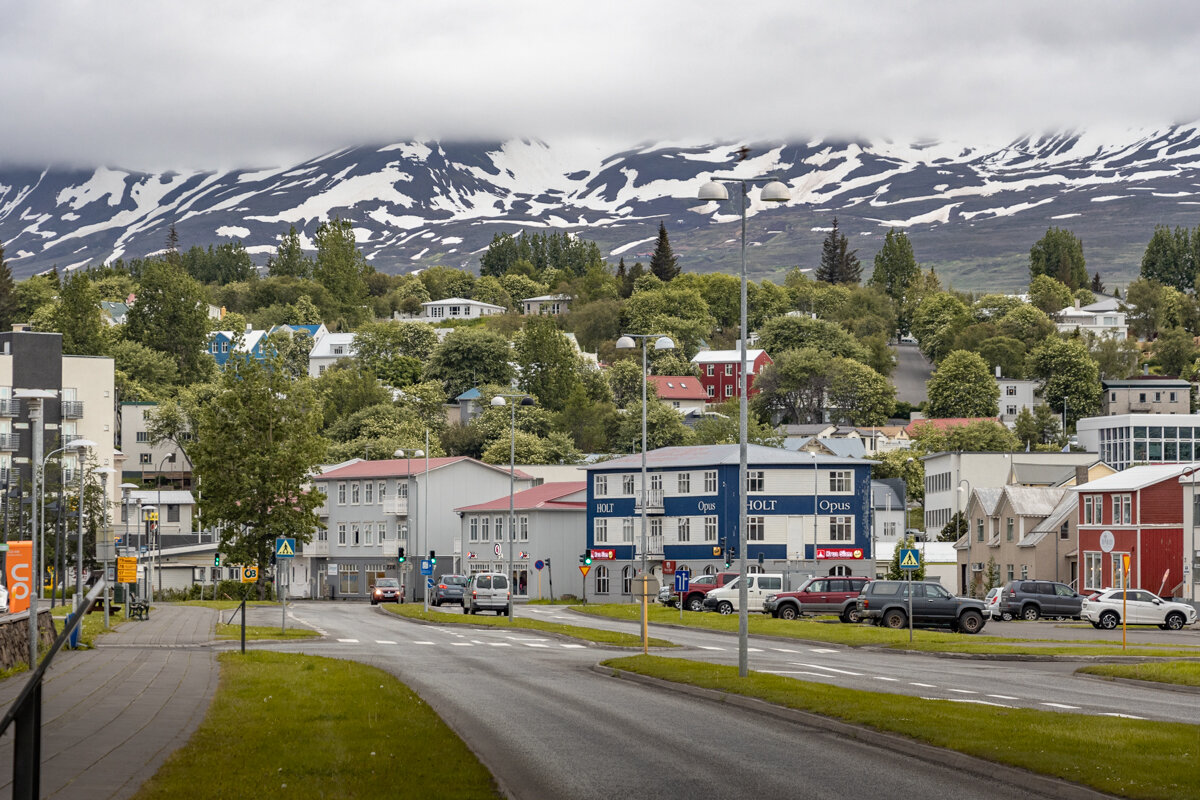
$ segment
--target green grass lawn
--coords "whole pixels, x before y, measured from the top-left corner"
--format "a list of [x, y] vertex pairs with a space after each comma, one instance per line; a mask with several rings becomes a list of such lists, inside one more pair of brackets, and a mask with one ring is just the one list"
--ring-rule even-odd
[[409, 688], [382, 670], [353, 662], [319, 657], [257, 651], [245, 654], [222, 653], [220, 686], [206, 717], [187, 745], [175, 752], [137, 794], [137, 799], [262, 797], [313, 798], [389, 798], [397, 796], [439, 798], [500, 798], [492, 777], [455, 733]]
[[1142, 664], [1098, 665], [1079, 668], [1077, 672], [1101, 676], [1114, 677], [1200, 687], [1200, 662], [1157, 662]]
[[[105, 632], [110, 632], [126, 621], [124, 614], [124, 605], [122, 604], [122, 609], [120, 613], [111, 613], [109, 618], [110, 626], [105, 629], [103, 610], [87, 614], [81, 620], [80, 642], [82, 646], [93, 647], [97, 636]], [[61, 627], [72, 610], [69, 606], [58, 606], [52, 609], [52, 616], [62, 619], [57, 624]]]
[[[319, 634], [315, 631], [309, 629], [289, 627], [285, 633], [277, 626], [254, 626], [246, 625], [246, 640], [282, 640], [319, 638]], [[224, 640], [240, 640], [241, 634], [241, 624], [230, 624], [218, 623], [216, 627], [216, 638]]]
[[[538, 631], [558, 634], [577, 639], [608, 645], [633, 648], [642, 646], [641, 635], [601, 630], [579, 626], [565, 625], [538, 620], [516, 618], [510, 623], [506, 615], [472, 615], [434, 611], [425, 612], [420, 604], [390, 604], [383, 607], [388, 611], [402, 617], [441, 624], [461, 624]], [[651, 637], [648, 644], [653, 647], [674, 647], [674, 643]]]
[[[910, 650], [983, 654], [1053, 655], [1064, 654], [1089, 655], [1134, 655], [1168, 657], [1200, 656], [1200, 647], [1151, 645], [1123, 648], [1108, 641], [1025, 640], [979, 635], [954, 634], [945, 629], [915, 629], [910, 644], [908, 630], [893, 630], [866, 624], [844, 624], [829, 618], [783, 620], [759, 613], [750, 613], [748, 621], [749, 633], [855, 646], [881, 646]], [[738, 616], [684, 611], [682, 624], [690, 627], [735, 633], [738, 629]], [[586, 606], [571, 606], [574, 611], [632, 621], [640, 620], [641, 606], [636, 604], [590, 604]], [[649, 609], [650, 622], [681, 625], [679, 610], [655, 605]]]
[[605, 661], [603, 665], [659, 678], [734, 693], [880, 730], [901, 734], [933, 745], [1075, 782], [1121, 796], [1149, 800], [1172, 800], [1200, 796], [1200, 771], [1193, 766], [1200, 744], [1200, 726], [1022, 709], [1009, 709], [848, 689], [757, 672], [739, 679], [736, 667], [708, 664], [680, 659], [638, 655]]
[[[190, 600], [178, 602], [179, 605], [203, 607], [221, 610], [231, 610], [239, 608], [242, 601], [238, 600]], [[274, 606], [278, 607], [279, 603], [276, 601], [268, 601], [250, 600], [246, 602], [247, 607], [256, 606]]]

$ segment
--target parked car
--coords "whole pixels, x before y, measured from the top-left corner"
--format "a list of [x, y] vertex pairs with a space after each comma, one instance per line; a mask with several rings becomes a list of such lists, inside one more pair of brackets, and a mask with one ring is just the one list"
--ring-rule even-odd
[[1000, 596], [1004, 587], [995, 587], [990, 589], [984, 600], [986, 611], [984, 615], [993, 620], [998, 620], [1009, 621], [1013, 619], [1012, 612], [1000, 609]]
[[[779, 593], [783, 587], [783, 577], [781, 573], [768, 574], [760, 573], [747, 575], [747, 611], [761, 612], [765, 600], [768, 595]], [[722, 614], [731, 614], [739, 609], [739, 577], [736, 577], [723, 586], [708, 592], [704, 597], [703, 606], [704, 610], [714, 610]]]
[[1123, 613], [1127, 614], [1127, 624], [1153, 624], [1165, 630], [1178, 630], [1197, 621], [1197, 610], [1189, 604], [1163, 599], [1146, 590], [1138, 589], [1123, 590], [1110, 588], [1093, 597], [1083, 600], [1082, 615], [1096, 628], [1110, 630], [1120, 626]]
[[507, 614], [511, 604], [511, 591], [508, 577], [501, 573], [484, 572], [472, 574], [464, 588], [463, 613], [474, 614], [486, 609], [495, 611], [497, 615]]
[[[710, 575], [699, 575], [690, 580], [688, 589], [683, 595], [683, 606], [686, 610], [699, 612], [704, 610], [703, 601], [706, 594], [714, 589], [722, 587], [739, 576], [739, 572], [733, 571], [725, 571]], [[673, 592], [673, 586], [668, 586], [668, 590]]]
[[867, 583], [858, 599], [859, 613], [864, 619], [886, 627], [898, 629], [909, 626], [909, 594], [911, 590], [912, 623], [914, 627], [949, 627], [953, 631], [974, 634], [982, 630], [985, 624], [985, 607], [983, 601], [974, 598], [956, 597], [935, 581], [909, 581], [880, 580]]
[[657, 596], [657, 601], [662, 604], [669, 607], [674, 607], [678, 599], [677, 595], [674, 591], [673, 586], [669, 585], [662, 585], [658, 591]]
[[440, 577], [430, 599], [430, 604], [435, 607], [448, 603], [463, 604], [464, 591], [469, 577], [461, 575], [447, 574]]
[[380, 578], [376, 582], [373, 590], [371, 594], [371, 604], [375, 605], [381, 602], [389, 601], [397, 603], [401, 603], [403, 597], [400, 585], [398, 580], [394, 578]]
[[999, 604], [1000, 610], [1020, 619], [1031, 621], [1044, 617], [1080, 618], [1083, 596], [1066, 584], [1039, 580], [1014, 580], [1006, 583], [1001, 594]]
[[763, 612], [784, 619], [793, 619], [802, 615], [831, 614], [839, 616], [843, 622], [856, 623], [860, 621], [857, 605], [857, 597], [871, 579], [864, 577], [814, 577], [809, 579], [796, 591], [784, 592], [766, 597], [763, 606]]

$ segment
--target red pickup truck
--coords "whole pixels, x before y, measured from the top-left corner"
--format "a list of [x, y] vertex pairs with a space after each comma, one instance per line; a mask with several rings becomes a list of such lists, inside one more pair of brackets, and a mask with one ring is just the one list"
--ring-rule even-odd
[[714, 589], [721, 587], [738, 577], [739, 573], [735, 571], [727, 571], [709, 575], [700, 575], [690, 580], [688, 591], [679, 594], [682, 598], [674, 598], [677, 602], [681, 600], [684, 608], [690, 611], [703, 611], [703, 601], [706, 594]]

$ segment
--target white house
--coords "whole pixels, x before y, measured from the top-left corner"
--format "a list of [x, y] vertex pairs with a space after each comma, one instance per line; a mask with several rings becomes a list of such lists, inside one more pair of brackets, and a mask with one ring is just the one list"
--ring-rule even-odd
[[314, 378], [319, 376], [329, 367], [338, 361], [345, 358], [354, 358], [354, 342], [356, 334], [352, 332], [347, 333], [337, 332], [327, 334], [317, 341], [310, 352], [309, 359], [309, 376]]
[[1011, 428], [1015, 425], [1016, 418], [1022, 409], [1027, 408], [1032, 412], [1033, 408], [1038, 405], [1035, 395], [1039, 382], [1035, 380], [1008, 378], [1002, 376], [1001, 368], [997, 365], [995, 378], [999, 392], [999, 418], [1002, 423]]
[[660, 400], [669, 405], [684, 415], [697, 412], [703, 412], [708, 401], [708, 396], [705, 388], [698, 379], [692, 376], [648, 376], [648, 380], [654, 387]]
[[429, 322], [435, 322], [450, 319], [476, 319], [484, 316], [499, 315], [506, 313], [505, 307], [475, 300], [460, 298], [447, 298], [440, 300], [430, 301], [422, 303], [422, 313], [421, 320]]
[[565, 313], [569, 310], [569, 304], [572, 298], [567, 294], [550, 294], [521, 300], [522, 310], [523, 315], [533, 315], [542, 314], [559, 315]]
[[1115, 299], [1109, 298], [1083, 307], [1077, 299], [1073, 305], [1063, 309], [1057, 314], [1056, 326], [1060, 332], [1068, 333], [1078, 330], [1091, 333], [1096, 336], [1117, 339], [1127, 338], [1128, 330], [1126, 315]]

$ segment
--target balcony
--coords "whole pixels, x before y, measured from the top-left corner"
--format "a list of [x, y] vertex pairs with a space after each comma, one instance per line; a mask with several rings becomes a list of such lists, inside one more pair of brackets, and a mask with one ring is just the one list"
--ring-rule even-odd
[[[663, 489], [650, 489], [645, 494], [646, 514], [660, 514], [664, 513]], [[635, 511], [640, 514], [642, 510], [643, 495], [640, 491], [635, 497]]]
[[308, 557], [327, 556], [329, 553], [329, 541], [317, 541], [314, 537], [314, 540], [303, 544], [300, 549], [302, 555]]
[[7, 398], [5, 399], [0, 399], [0, 417], [19, 417], [21, 413], [21, 407], [20, 400]]
[[408, 503], [409, 499], [407, 496], [391, 496], [384, 499], [383, 504], [383, 513], [392, 515], [407, 516], [409, 507]]
[[[664, 540], [662, 534], [648, 534], [647, 539], [647, 543], [646, 554], [648, 558], [662, 557], [664, 553]], [[635, 535], [635, 558], [641, 558], [641, 542], [640, 535]]]
[[325, 503], [315, 509], [315, 513], [320, 517], [329, 517], [329, 509], [328, 500]]
[[83, 417], [84, 413], [84, 405], [82, 401], [62, 401], [61, 406], [62, 419], [79, 419]]
[[0, 451], [15, 451], [19, 449], [20, 439], [20, 434], [11, 432], [0, 433]]

